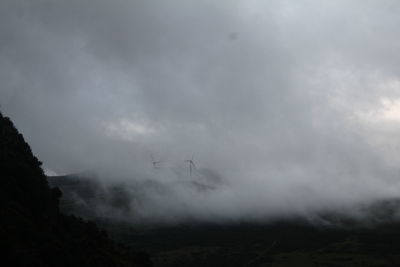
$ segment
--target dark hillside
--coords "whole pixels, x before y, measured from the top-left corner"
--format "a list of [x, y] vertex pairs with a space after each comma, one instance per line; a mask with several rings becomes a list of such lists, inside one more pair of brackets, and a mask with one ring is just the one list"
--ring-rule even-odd
[[14, 126], [11, 120], [0, 113], [0, 219], [0, 248], [2, 256], [2, 266], [149, 266], [149, 261], [145, 253], [133, 254], [126, 249], [117, 245], [109, 239], [104, 231], [100, 231], [94, 223], [84, 221], [78, 217], [62, 215], [59, 211], [59, 199], [62, 192], [57, 188], [50, 189], [45, 176], [41, 167], [41, 163], [33, 154], [28, 144]]
[[[148, 223], [143, 225], [121, 220], [115, 216], [108, 216], [95, 210], [103, 210], [99, 207], [108, 207], [115, 211], [130, 205], [123, 205], [115, 199], [130, 203], [129, 189], [124, 192], [118, 183], [108, 185], [108, 190], [102, 189], [94, 177], [82, 175], [66, 175], [68, 176], [50, 177], [49, 182], [52, 187], [58, 186], [64, 192], [60, 202], [60, 207], [65, 213], [78, 215], [93, 220], [106, 229], [112, 238], [135, 250], [144, 250], [150, 252], [155, 266], [173, 267], [180, 266], [269, 266], [273, 267], [292, 266], [364, 266], [387, 266], [396, 267], [400, 266], [400, 222], [397, 214], [400, 209], [400, 200], [397, 198], [378, 200], [357, 206], [353, 210], [339, 211], [328, 210], [314, 215], [312, 221], [304, 217], [295, 216], [262, 222], [249, 222], [203, 223], [194, 221], [175, 225], [155, 224]], [[363, 214], [363, 216], [354, 216], [351, 211], [355, 214]]]

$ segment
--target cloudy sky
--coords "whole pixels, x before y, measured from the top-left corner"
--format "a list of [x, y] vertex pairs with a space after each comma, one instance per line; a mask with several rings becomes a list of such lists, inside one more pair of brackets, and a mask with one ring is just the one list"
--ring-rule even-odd
[[[166, 177], [172, 175], [169, 169], [194, 155], [196, 166], [215, 170], [229, 186], [190, 208], [217, 213], [214, 206], [227, 210], [239, 207], [244, 211], [257, 208], [257, 212], [294, 206], [298, 209], [328, 203], [340, 204], [398, 195], [400, 191], [400, 33], [400, 2], [396, 0], [237, 0], [233, 1], [192, 0], [145, 1], [67, 0], [1, 0], [0, 5], [0, 100], [2, 113], [12, 118], [46, 168], [60, 174], [99, 170], [111, 179], [115, 176], [135, 179], [151, 176], [151, 155], [164, 163]], [[193, 196], [180, 196], [180, 201]]]

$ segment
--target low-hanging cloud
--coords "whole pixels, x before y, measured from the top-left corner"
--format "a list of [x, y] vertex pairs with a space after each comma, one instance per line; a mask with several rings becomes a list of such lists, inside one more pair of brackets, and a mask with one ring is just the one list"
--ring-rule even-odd
[[[145, 209], [140, 209], [144, 217], [217, 217], [233, 219], [247, 217], [261, 218], [272, 214], [301, 213], [328, 207], [338, 207], [383, 198], [398, 196], [400, 189], [398, 178], [400, 162], [398, 134], [400, 127], [400, 64], [398, 28], [400, 3], [394, 0], [325, 2], [313, 0], [291, 1], [105, 1], [7, 1], [0, 2], [0, 101], [2, 111], [12, 118], [46, 168], [59, 173], [71, 173], [94, 169], [108, 181], [160, 181], [168, 186], [168, 193], [153, 192]], [[193, 157], [198, 168], [212, 170], [221, 180], [213, 190], [203, 191], [178, 183], [190, 178], [184, 161]], [[164, 163], [155, 173], [151, 155]]]

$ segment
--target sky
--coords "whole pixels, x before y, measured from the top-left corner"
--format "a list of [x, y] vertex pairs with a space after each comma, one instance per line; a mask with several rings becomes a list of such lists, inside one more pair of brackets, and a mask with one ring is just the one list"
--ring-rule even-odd
[[[301, 0], [196, 0], [131, 0], [83, 0], [1, 0], [0, 5], [0, 101], [2, 113], [11, 117], [49, 173], [63, 174], [95, 171], [106, 180], [144, 181], [155, 180], [170, 188], [172, 193], [151, 197], [152, 209], [161, 212], [141, 211], [150, 217], [162, 216], [161, 211], [169, 209], [173, 216], [238, 218], [245, 217], [261, 217], [277, 213], [303, 212], [332, 206], [339, 207], [381, 198], [396, 197], [400, 192], [400, 77], [400, 15], [400, 2], [396, 0], [337, 0], [333, 1]], [[186, 160], [193, 158], [200, 177], [207, 181], [210, 171], [219, 181], [215, 189], [205, 192], [173, 184], [197, 179], [189, 175]], [[152, 158], [161, 162], [156, 171], [152, 166]]]

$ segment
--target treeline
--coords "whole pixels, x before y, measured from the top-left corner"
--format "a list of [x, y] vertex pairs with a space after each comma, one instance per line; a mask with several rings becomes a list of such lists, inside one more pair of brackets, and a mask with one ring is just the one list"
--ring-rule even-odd
[[59, 200], [62, 192], [57, 188], [51, 189], [41, 167], [41, 163], [33, 154], [29, 146], [13, 124], [11, 120], [0, 113], [0, 250], [2, 255], [0, 263], [3, 266], [150, 266], [151, 263], [147, 254], [143, 252], [135, 253], [113, 242], [104, 231], [99, 230], [95, 223], [84, 221], [76, 216], [66, 216], [59, 211]]

